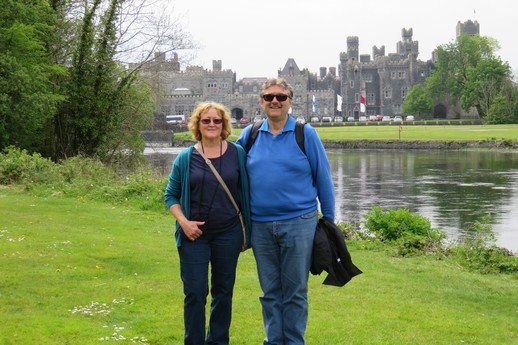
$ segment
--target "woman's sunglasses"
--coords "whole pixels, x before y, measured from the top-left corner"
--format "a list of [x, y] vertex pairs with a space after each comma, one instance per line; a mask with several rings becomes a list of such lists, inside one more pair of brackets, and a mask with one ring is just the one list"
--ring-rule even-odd
[[284, 94], [266, 94], [262, 95], [263, 100], [270, 102], [275, 98], [280, 102], [286, 101], [288, 99], [288, 95]]
[[205, 125], [209, 125], [211, 122], [216, 125], [219, 125], [223, 123], [223, 120], [221, 119], [201, 119], [200, 122], [201, 123]]

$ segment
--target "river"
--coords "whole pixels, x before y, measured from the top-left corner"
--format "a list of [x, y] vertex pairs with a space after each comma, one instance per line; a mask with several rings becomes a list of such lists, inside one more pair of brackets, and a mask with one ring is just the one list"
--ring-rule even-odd
[[[475, 221], [481, 221], [487, 213], [491, 213], [491, 223], [497, 239], [497, 244], [518, 254], [518, 151], [490, 150], [359, 150], [327, 149], [336, 191], [336, 220], [361, 223], [365, 214], [375, 205], [387, 209], [405, 208], [418, 213], [429, 219], [433, 226], [446, 232], [451, 240], [455, 240], [470, 232]], [[156, 168], [167, 174], [176, 155], [182, 148], [155, 146], [147, 147], [144, 153]]]

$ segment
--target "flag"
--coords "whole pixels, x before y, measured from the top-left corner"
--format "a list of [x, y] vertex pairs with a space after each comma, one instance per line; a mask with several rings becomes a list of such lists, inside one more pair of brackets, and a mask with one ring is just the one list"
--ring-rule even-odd
[[341, 112], [342, 110], [342, 96], [341, 96], [337, 94], [337, 111]]
[[366, 101], [364, 96], [360, 94], [360, 111], [361, 113], [365, 113], [366, 109]]
[[313, 95], [312, 102], [312, 110], [314, 114], [316, 112], [317, 100], [315, 95]]

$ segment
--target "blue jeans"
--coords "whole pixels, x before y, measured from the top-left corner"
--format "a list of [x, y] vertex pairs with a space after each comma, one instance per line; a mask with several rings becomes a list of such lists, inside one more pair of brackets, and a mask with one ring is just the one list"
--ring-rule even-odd
[[308, 281], [312, 255], [313, 242], [318, 218], [317, 210], [296, 218], [281, 221], [267, 222], [253, 222], [251, 238], [258, 271], [259, 280], [262, 291], [261, 302], [264, 326], [266, 335], [263, 345], [301, 345], [305, 344], [304, 336], [308, 318]]
[[[180, 272], [184, 287], [184, 324], [185, 328], [184, 345], [229, 345], [229, 330], [231, 322], [233, 290], [236, 276], [236, 268], [243, 240], [241, 225], [238, 221], [235, 226], [227, 230], [213, 234], [207, 231], [195, 241], [191, 241], [182, 234], [182, 245], [178, 248], [180, 259]], [[207, 336], [205, 336], [206, 319], [205, 314], [205, 309], [209, 288], [209, 262], [211, 266], [210, 290], [212, 298]]]

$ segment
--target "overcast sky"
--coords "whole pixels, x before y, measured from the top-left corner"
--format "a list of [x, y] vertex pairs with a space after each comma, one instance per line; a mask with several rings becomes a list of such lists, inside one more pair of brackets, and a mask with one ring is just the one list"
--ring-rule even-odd
[[275, 77], [288, 58], [293, 58], [300, 69], [307, 68], [314, 73], [318, 73], [320, 67], [338, 67], [340, 52], [346, 51], [347, 36], [359, 36], [360, 54], [372, 54], [372, 46], [385, 46], [385, 54], [396, 53], [396, 43], [401, 40], [401, 28], [413, 28], [413, 40], [419, 42], [419, 59], [425, 61], [431, 58], [431, 52], [439, 45], [454, 42], [458, 21], [476, 20], [480, 25], [480, 35], [496, 38], [502, 47], [495, 54], [509, 63], [514, 73], [518, 75], [518, 50], [517, 37], [518, 13], [512, 0], [436, 0], [432, 1], [412, 0], [387, 1], [383, 0], [358, 1], [336, 0], [266, 0], [248, 1], [226, 0], [170, 0], [171, 16], [179, 20], [184, 30], [190, 33], [201, 49], [195, 51], [196, 57], [191, 63], [212, 70], [212, 60], [222, 60], [222, 69], [230, 69], [237, 73], [237, 79], [248, 77]]

